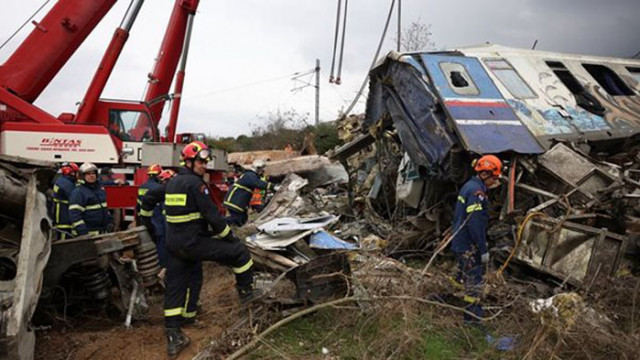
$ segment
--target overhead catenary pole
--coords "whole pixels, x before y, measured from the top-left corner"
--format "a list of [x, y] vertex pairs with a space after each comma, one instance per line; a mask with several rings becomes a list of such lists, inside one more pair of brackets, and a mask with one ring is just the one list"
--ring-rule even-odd
[[319, 113], [320, 91], [320, 60], [316, 59], [315, 73], [316, 77], [315, 90], [315, 125], [317, 126], [319, 123]]

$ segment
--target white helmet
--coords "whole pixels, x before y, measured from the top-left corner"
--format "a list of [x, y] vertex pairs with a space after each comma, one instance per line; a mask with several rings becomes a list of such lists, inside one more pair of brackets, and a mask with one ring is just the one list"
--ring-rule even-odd
[[97, 172], [98, 170], [98, 169], [94, 164], [89, 162], [85, 162], [80, 166], [79, 170], [81, 174], [85, 174], [85, 173], [93, 171]]
[[265, 160], [258, 159], [256, 160], [254, 160], [252, 164], [252, 169], [255, 171], [263, 170], [266, 165], [264, 161]]

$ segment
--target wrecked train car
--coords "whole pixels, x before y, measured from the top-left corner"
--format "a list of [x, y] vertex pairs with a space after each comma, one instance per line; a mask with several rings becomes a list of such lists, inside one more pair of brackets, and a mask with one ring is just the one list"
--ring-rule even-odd
[[393, 141], [402, 152], [396, 156], [397, 182], [394, 190], [396, 199], [435, 224], [429, 229], [439, 236], [446, 224], [459, 186], [471, 176], [470, 160], [482, 154], [498, 154], [508, 165], [506, 187], [491, 196], [496, 206], [489, 235], [495, 244], [510, 243], [517, 249], [516, 258], [534, 268], [577, 284], [589, 282], [597, 275], [614, 275], [621, 263], [621, 254], [635, 246], [639, 215], [637, 177], [639, 165], [637, 135], [640, 130], [640, 60], [562, 54], [517, 49], [494, 45], [485, 45], [444, 52], [399, 54], [392, 52], [370, 72], [370, 90], [363, 127], [368, 131], [337, 151], [333, 157], [344, 160], [368, 144]]

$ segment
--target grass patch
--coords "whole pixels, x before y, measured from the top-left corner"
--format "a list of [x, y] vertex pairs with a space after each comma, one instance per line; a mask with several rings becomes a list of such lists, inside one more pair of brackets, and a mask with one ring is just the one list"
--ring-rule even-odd
[[[456, 321], [443, 321], [441, 317], [436, 325], [433, 321], [435, 314], [406, 307], [390, 307], [377, 309], [368, 312], [352, 309], [326, 309], [299, 319], [277, 330], [249, 355], [249, 359], [324, 359], [328, 358], [353, 359], [425, 359], [444, 360], [466, 358], [497, 359], [504, 358], [506, 354], [494, 351], [485, 341], [483, 332], [478, 329], [462, 326]], [[322, 348], [328, 349], [328, 354], [323, 354]]]

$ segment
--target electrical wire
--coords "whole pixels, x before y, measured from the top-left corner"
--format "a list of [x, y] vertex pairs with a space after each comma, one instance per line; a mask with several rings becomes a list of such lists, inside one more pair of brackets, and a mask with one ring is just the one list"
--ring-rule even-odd
[[201, 94], [193, 96], [187, 97], [182, 97], [190, 100], [208, 96], [214, 94], [231, 91], [253, 86], [263, 84], [280, 80], [287, 78], [291, 78], [292, 76], [296, 76], [300, 75], [300, 72], [296, 72], [294, 73], [266, 79], [240, 85], [233, 87], [215, 90]]
[[39, 7], [20, 27], [1, 45], [0, 46], [0, 50], [18, 34], [39, 12], [50, 2], [50, 0], [46, 0], [44, 4]]
[[347, 19], [348, 4], [348, 0], [345, 0], [345, 5], [343, 22], [342, 27], [342, 35], [340, 52], [337, 75], [335, 82], [338, 85], [342, 84], [341, 83], [341, 76], [343, 60], [346, 29]]
[[329, 82], [332, 83], [334, 82], [334, 72], [336, 56], [337, 45], [339, 33], [340, 23], [340, 19], [342, 3], [341, 0], [338, 0], [338, 5], [337, 9], [336, 20], [334, 40], [331, 68]]
[[[369, 70], [373, 68], [377, 60], [386, 35], [395, 4], [395, 0], [392, 0], [390, 8], [385, 25], [380, 41]], [[363, 92], [365, 87], [368, 82], [368, 73], [367, 73], [363, 82], [358, 92], [347, 110], [345, 111], [344, 116], [348, 116], [355, 106]]]
[[496, 273], [496, 277], [500, 278], [518, 249], [521, 243], [524, 230], [528, 222], [535, 217], [547, 217], [547, 215], [543, 213], [539, 212], [532, 212], [526, 216], [524, 220], [519, 224], [516, 237], [516, 241], [512, 250], [508, 258], [499, 269]]

